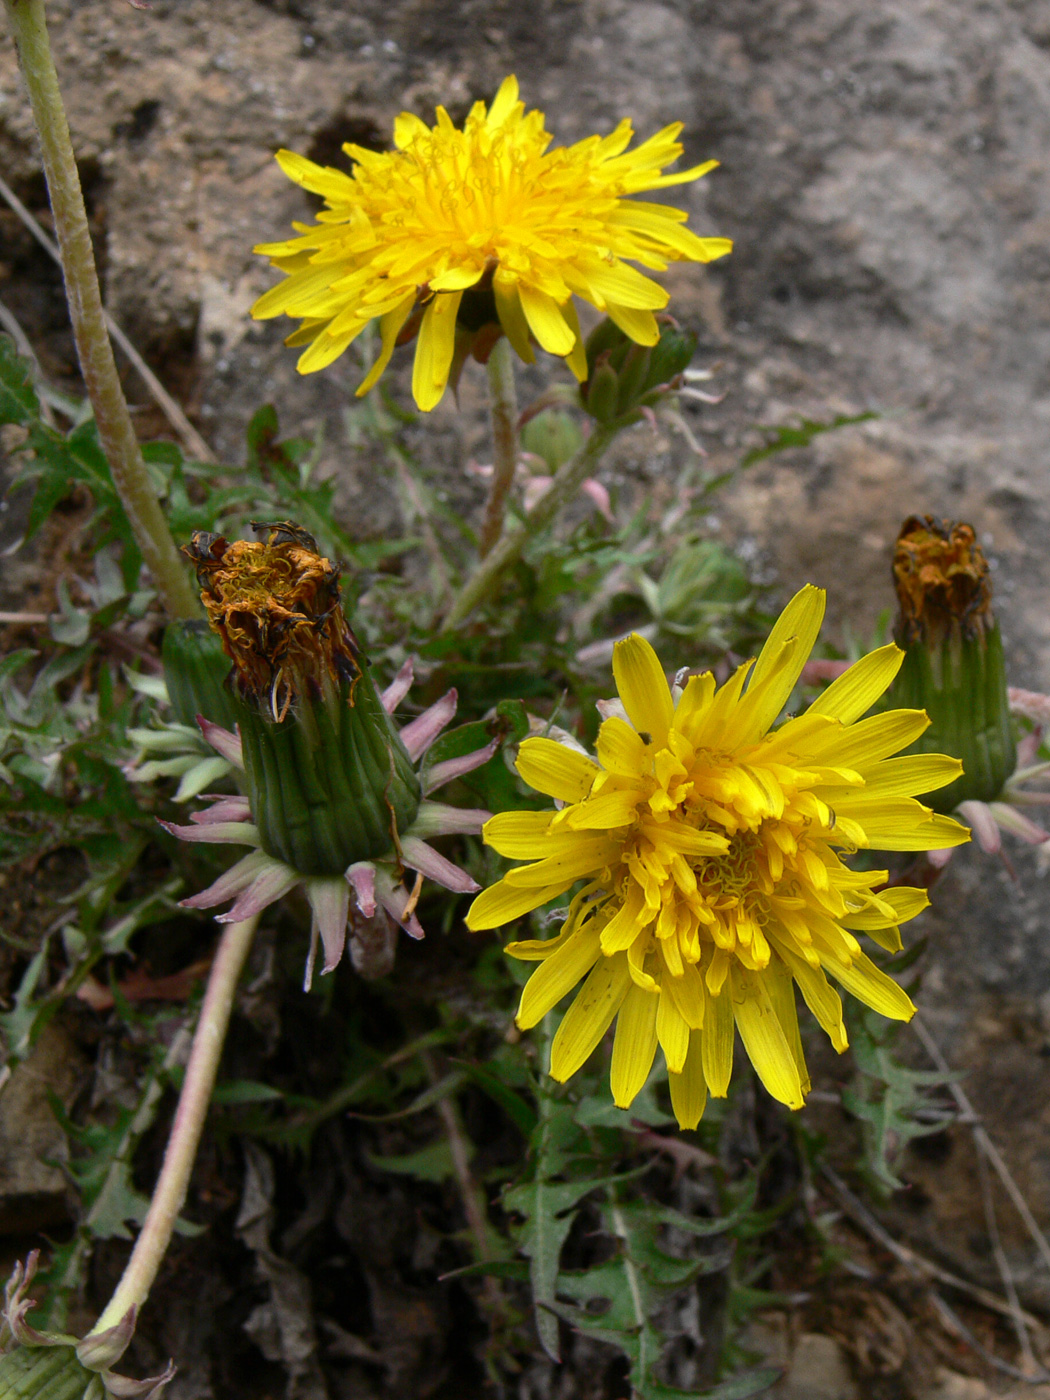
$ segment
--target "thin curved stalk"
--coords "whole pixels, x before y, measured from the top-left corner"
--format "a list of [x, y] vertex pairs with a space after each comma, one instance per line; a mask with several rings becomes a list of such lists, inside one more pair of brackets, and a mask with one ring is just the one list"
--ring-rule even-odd
[[237, 986], [258, 922], [258, 914], [246, 920], [226, 925], [213, 962], [162, 1167], [143, 1226], [119, 1284], [90, 1335], [104, 1331], [120, 1322], [132, 1307], [140, 1308], [148, 1295], [169, 1244], [180, 1211], [184, 1203], [221, 1056]]
[[48, 35], [43, 0], [3, 0], [16, 45], [37, 131], [62, 265], [72, 326], [83, 378], [93, 409], [101, 444], [108, 460], [115, 486], [164, 607], [171, 617], [197, 617], [200, 611], [194, 588], [177, 550], [146, 469], [120, 383], [107, 330], [83, 196]]

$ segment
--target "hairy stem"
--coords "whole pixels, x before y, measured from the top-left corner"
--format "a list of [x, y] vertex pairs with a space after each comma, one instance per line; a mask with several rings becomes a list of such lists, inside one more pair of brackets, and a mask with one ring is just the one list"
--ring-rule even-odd
[[145, 1301], [168, 1247], [180, 1211], [184, 1203], [225, 1040], [236, 989], [258, 922], [258, 914], [246, 920], [226, 925], [213, 962], [161, 1171], [141, 1230], [119, 1285], [92, 1331], [93, 1335], [119, 1323], [131, 1307], [139, 1307]]
[[522, 526], [510, 534], [504, 536], [478, 566], [455, 599], [442, 625], [442, 630], [447, 632], [459, 626], [479, 604], [494, 590], [502, 573], [519, 559], [530, 538], [551, 523], [561, 508], [576, 495], [582, 484], [595, 470], [598, 462], [618, 430], [617, 425], [598, 424], [589, 439], [554, 475], [551, 486], [528, 513]]
[[46, 26], [44, 0], [3, 0], [16, 45], [38, 134], [79, 363], [115, 486], [164, 607], [171, 617], [194, 617], [200, 615], [196, 595], [177, 550], [148, 475], [119, 380], [107, 330], [83, 197]]
[[507, 498], [512, 486], [516, 467], [518, 446], [517, 427], [517, 408], [512, 350], [508, 339], [501, 335], [492, 349], [487, 364], [489, 392], [489, 413], [493, 445], [493, 474], [480, 535], [479, 548], [482, 558], [488, 556], [498, 541], [502, 532]]

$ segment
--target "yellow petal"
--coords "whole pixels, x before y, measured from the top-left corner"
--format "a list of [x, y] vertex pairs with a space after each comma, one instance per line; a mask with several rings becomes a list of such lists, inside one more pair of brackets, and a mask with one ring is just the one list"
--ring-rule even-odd
[[659, 1043], [663, 1051], [669, 1072], [680, 1074], [684, 1067], [690, 1039], [690, 1029], [679, 1012], [673, 999], [663, 989], [659, 995], [656, 1022], [656, 1032]]
[[517, 280], [497, 269], [492, 281], [498, 319], [514, 351], [524, 363], [531, 364], [536, 362], [530, 339], [528, 323], [522, 309]]
[[772, 1097], [794, 1109], [801, 1108], [803, 1101], [798, 1069], [779, 1020], [775, 1013], [762, 975], [735, 966], [731, 972], [734, 1016], [746, 1051], [762, 1082]]
[[591, 758], [543, 736], [525, 739], [520, 746], [515, 766], [525, 782], [541, 793], [567, 803], [581, 801], [589, 795], [594, 780], [600, 770]]
[[424, 412], [430, 411], [438, 404], [445, 390], [454, 350], [456, 318], [463, 293], [452, 292], [435, 295], [427, 307], [420, 328], [413, 367], [412, 393], [417, 406]]
[[618, 1013], [610, 1071], [610, 1084], [614, 1101], [618, 1107], [627, 1108], [644, 1085], [652, 1067], [657, 1045], [656, 1019], [660, 997], [658, 993], [645, 990], [637, 985], [631, 985]]
[[651, 310], [629, 309], [609, 302], [605, 309], [610, 319], [634, 342], [646, 346], [655, 346], [659, 340], [659, 327]]
[[780, 959], [773, 957], [763, 975], [764, 983], [768, 990], [772, 1006], [793, 1057], [800, 1081], [801, 1092], [804, 1097], [809, 1092], [811, 1084], [806, 1064], [798, 1022], [794, 985], [790, 971]]
[[[807, 584], [789, 602], [774, 625], [756, 661], [750, 684], [751, 689], [762, 684], [766, 677], [776, 673], [778, 677], [778, 685], [767, 706], [778, 693], [781, 698], [776, 713], [783, 707], [795, 685], [818, 637], [825, 610], [825, 591]], [[790, 664], [785, 667], [781, 653], [782, 645], [791, 638], [796, 638], [796, 649], [792, 652]]]
[[866, 781], [865, 795], [877, 793], [889, 797], [902, 797], [921, 796], [943, 787], [960, 776], [964, 767], [958, 759], [938, 754], [915, 754], [884, 760], [874, 767], [861, 770]]
[[637, 633], [614, 645], [613, 672], [619, 694], [629, 718], [644, 742], [660, 748], [666, 744], [668, 731], [674, 716], [673, 702], [665, 674], [651, 645]]
[[605, 1033], [618, 1011], [631, 984], [626, 955], [620, 954], [614, 957], [599, 959], [564, 1017], [552, 1042], [550, 1072], [554, 1079], [564, 1082], [584, 1064]]
[[519, 82], [513, 74], [503, 80], [493, 100], [488, 112], [486, 123], [490, 130], [495, 130], [504, 123], [511, 114], [519, 99]]
[[357, 396], [363, 396], [374, 386], [389, 363], [396, 345], [397, 337], [415, 304], [415, 294], [405, 298], [399, 307], [383, 316], [380, 321], [381, 347], [380, 353], [366, 377], [355, 391]]
[[588, 369], [585, 344], [575, 305], [571, 298], [561, 306], [563, 318], [576, 337], [574, 347], [566, 358], [566, 363], [578, 382], [582, 383], [586, 381], [588, 376]]
[[550, 828], [554, 812], [508, 811], [499, 813], [489, 819], [482, 828], [483, 842], [504, 856], [514, 859], [538, 859], [548, 854], [551, 849]]
[[637, 807], [643, 796], [641, 791], [624, 790], [620, 791], [605, 791], [600, 795], [581, 802], [569, 809], [565, 825], [571, 830], [610, 830], [633, 822], [637, 815]]
[[926, 890], [912, 887], [896, 886], [879, 891], [877, 897], [880, 902], [889, 905], [893, 912], [891, 920], [887, 920], [874, 909], [847, 913], [839, 920], [845, 927], [865, 931], [882, 926], [888, 922], [898, 923], [910, 921], [931, 904]]
[[574, 931], [562, 947], [545, 959], [532, 975], [523, 990], [516, 1021], [521, 1030], [528, 1029], [537, 1024], [589, 971], [600, 956], [599, 934], [593, 919]]
[[353, 330], [334, 337], [326, 331], [322, 331], [298, 360], [297, 369], [299, 373], [304, 374], [315, 372], [326, 367], [344, 352], [364, 327], [364, 323], [361, 323]]
[[611, 264], [601, 260], [588, 260], [578, 270], [586, 282], [596, 305], [607, 304], [611, 317], [613, 304], [621, 312], [650, 312], [663, 309], [668, 303], [669, 295], [666, 290], [627, 264], [619, 261]]
[[701, 675], [689, 677], [675, 708], [674, 719], [675, 728], [690, 742], [694, 742], [694, 737], [713, 699], [716, 687], [714, 675], [710, 672], [706, 672]]
[[728, 985], [724, 985], [720, 995], [707, 997], [702, 1044], [703, 1074], [713, 1097], [726, 1097], [732, 1070], [735, 1031], [732, 998]]
[[664, 977], [661, 982], [663, 996], [669, 995], [673, 998], [681, 1016], [691, 1030], [698, 1030], [703, 1026], [704, 1020], [705, 996], [703, 980], [695, 964], [685, 963], [681, 975]]
[[879, 714], [852, 724], [844, 730], [834, 727], [809, 736], [805, 742], [803, 752], [807, 760], [816, 761], [826, 758], [837, 766], [854, 768], [859, 764], [871, 763], [896, 753], [910, 744], [928, 728], [930, 721], [924, 710], [899, 709]]
[[717, 750], [732, 744], [735, 733], [735, 714], [745, 682], [753, 667], [753, 661], [749, 660], [741, 664], [734, 673], [717, 691], [699, 719], [691, 726], [686, 736], [695, 747], [709, 747]]
[[629, 884], [626, 895], [619, 909], [602, 931], [602, 949], [608, 955], [628, 949], [651, 922], [653, 917], [652, 911], [647, 909], [644, 891], [638, 883], [632, 880]]
[[474, 901], [466, 917], [467, 927], [474, 931], [497, 928], [543, 905], [564, 892], [567, 887], [566, 883], [558, 883], [540, 888], [513, 888], [506, 885], [505, 881], [500, 881], [479, 895]]
[[[797, 681], [802, 667], [796, 663], [800, 648], [800, 637], [794, 636], [785, 639], [760, 678], [754, 672], [746, 693], [740, 701], [734, 721], [734, 745], [740, 748], [756, 743], [766, 732], [781, 712]], [[770, 651], [768, 642], [763, 651], [763, 657]]]
[[576, 338], [574, 332], [567, 324], [558, 303], [551, 296], [535, 287], [523, 283], [518, 286], [521, 304], [530, 329], [542, 348], [552, 354], [563, 356], [569, 356], [574, 348]]
[[897, 674], [905, 653], [893, 643], [869, 653], [859, 660], [834, 681], [811, 705], [807, 713], [822, 714], [838, 719], [845, 724], [851, 724], [862, 716], [884, 692]]
[[822, 970], [813, 967], [780, 940], [776, 939], [777, 951], [797, 983], [807, 1005], [820, 1026], [830, 1038], [835, 1049], [841, 1054], [847, 1047], [848, 1042], [845, 1030], [841, 999], [828, 982]]
[[883, 925], [866, 931], [868, 937], [886, 951], [892, 954], [900, 953], [903, 949], [903, 944], [897, 924]]
[[603, 835], [595, 837], [579, 833], [572, 842], [562, 849], [532, 865], [520, 867], [510, 871], [503, 879], [507, 886], [518, 889], [541, 887], [558, 883], [563, 890], [578, 879], [601, 870], [603, 866], [619, 855], [620, 847]]
[[612, 716], [604, 720], [599, 730], [596, 747], [599, 762], [606, 771], [620, 776], [636, 778], [648, 770], [651, 761], [652, 747], [647, 747], [634, 728], [618, 716]]
[[694, 1129], [702, 1118], [707, 1102], [707, 1086], [704, 1076], [702, 1061], [701, 1031], [693, 1030], [690, 1034], [688, 1051], [682, 1073], [669, 1072], [669, 1084], [672, 1108], [680, 1127], [685, 1130]]
[[821, 958], [830, 973], [850, 992], [865, 1004], [890, 1019], [908, 1021], [914, 1015], [915, 1007], [904, 991], [862, 953], [851, 966]]
[[867, 799], [863, 796], [842, 801], [837, 809], [843, 816], [859, 822], [872, 848], [890, 851], [919, 851], [949, 848], [970, 841], [969, 829], [949, 817], [932, 814], [914, 799]]

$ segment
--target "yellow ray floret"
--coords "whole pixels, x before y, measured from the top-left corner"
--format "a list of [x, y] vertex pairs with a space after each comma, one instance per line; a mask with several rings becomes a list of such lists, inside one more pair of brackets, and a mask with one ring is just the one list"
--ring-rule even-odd
[[824, 592], [807, 586], [787, 605], [756, 661], [745, 663], [720, 689], [708, 672], [672, 692], [653, 648], [637, 634], [617, 644], [612, 667], [626, 719], [613, 715], [601, 724], [596, 762], [546, 737], [525, 740], [517, 764], [526, 782], [563, 805], [553, 812], [499, 813], [484, 826], [485, 841], [503, 856], [526, 861], [477, 898], [466, 920], [473, 930], [497, 927], [568, 892], [582, 879], [557, 938], [508, 944], [507, 952], [540, 964], [523, 991], [517, 1024], [532, 1027], [584, 978], [552, 1044], [551, 1074], [564, 1081], [581, 1066], [616, 1019], [611, 1078], [614, 1101], [626, 1108], [648, 1077], [658, 1044], [667, 1062], [674, 1110], [682, 1127], [696, 1126], [709, 1093], [722, 1097], [728, 1088], [736, 1033], [770, 1094], [797, 1109], [809, 1087], [799, 1034], [794, 986], [839, 1052], [847, 1048], [841, 1001], [827, 977], [887, 1017], [907, 1020], [915, 1010], [906, 994], [861, 951], [857, 931], [891, 952], [900, 949], [899, 925], [927, 907], [924, 890], [885, 886], [887, 871], [853, 871], [840, 858], [862, 848], [923, 852], [968, 841], [969, 830], [916, 799], [953, 781], [962, 769], [957, 760], [939, 755], [893, 756], [916, 739], [930, 722], [922, 711], [893, 711], [862, 718], [891, 682], [904, 654], [891, 645], [859, 660], [804, 712], [774, 728], [817, 638], [824, 611]]
[[321, 369], [342, 354], [369, 322], [378, 321], [382, 349], [358, 393], [366, 392], [383, 372], [400, 337], [409, 336], [420, 314], [412, 391], [421, 410], [433, 409], [445, 390], [454, 353], [457, 317], [464, 293], [491, 298], [492, 311], [518, 355], [531, 363], [533, 342], [567, 360], [580, 380], [587, 374], [573, 296], [579, 296], [607, 314], [632, 339], [651, 346], [659, 338], [654, 313], [667, 305], [668, 293], [629, 263], [660, 272], [673, 260], [711, 261], [731, 251], [728, 238], [700, 238], [686, 227], [685, 211], [625, 197], [695, 180], [717, 165], [716, 160], [670, 175], [661, 172], [682, 154], [677, 122], [630, 151], [633, 129], [626, 119], [609, 135], [551, 149], [542, 111], [525, 111], [514, 76], [505, 79], [489, 109], [478, 101], [459, 130], [441, 107], [434, 128], [405, 112], [395, 122], [393, 152], [380, 153], [345, 145], [356, 166], [349, 175], [282, 149], [276, 157], [287, 177], [326, 201], [315, 225], [295, 224], [299, 237], [255, 248], [288, 276], [252, 307], [256, 319], [285, 314], [303, 321], [287, 343], [308, 346], [298, 363], [301, 373]]

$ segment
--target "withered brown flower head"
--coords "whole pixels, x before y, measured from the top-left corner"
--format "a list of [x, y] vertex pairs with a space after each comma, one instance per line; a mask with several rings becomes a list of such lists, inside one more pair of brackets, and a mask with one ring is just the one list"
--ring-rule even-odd
[[208, 532], [196, 532], [183, 552], [193, 561], [207, 614], [232, 662], [241, 695], [267, 707], [279, 721], [300, 694], [318, 695], [327, 677], [335, 687], [342, 680], [355, 681], [361, 672], [360, 649], [340, 606], [339, 570], [319, 552], [312, 535], [290, 522], [252, 522], [253, 531], [266, 534], [265, 542], [232, 541]]
[[992, 596], [988, 565], [971, 525], [961, 522], [940, 521], [932, 516], [910, 517], [903, 524], [898, 539], [893, 564], [894, 581], [901, 610], [897, 638], [905, 645], [955, 622], [968, 632], [977, 629], [987, 620]]

